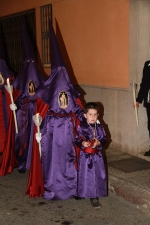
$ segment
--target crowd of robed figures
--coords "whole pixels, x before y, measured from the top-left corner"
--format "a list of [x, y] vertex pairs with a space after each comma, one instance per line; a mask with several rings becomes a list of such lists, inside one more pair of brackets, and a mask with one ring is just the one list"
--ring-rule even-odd
[[[21, 21], [23, 64], [21, 70], [16, 76], [9, 70], [6, 64], [3, 45], [0, 39], [0, 99], [1, 127], [0, 150], [1, 154], [0, 163], [0, 177], [10, 173], [17, 167], [19, 173], [25, 173], [26, 170], [30, 170], [26, 192], [31, 197], [43, 197], [48, 200], [56, 200], [67, 199], [75, 197], [82, 198], [90, 198], [91, 202], [94, 207], [100, 207], [98, 197], [107, 196], [107, 183], [106, 172], [102, 155], [101, 150], [106, 141], [106, 135], [102, 125], [98, 122], [98, 106], [94, 103], [88, 103], [84, 109], [79, 98], [79, 93], [72, 84], [65, 67], [58, 43], [50, 21], [50, 46], [51, 72], [49, 78], [46, 79], [37, 67], [36, 60], [32, 46], [22, 20]], [[11, 101], [10, 94], [6, 88], [8, 84], [8, 79], [13, 88], [12, 93], [14, 103]], [[18, 132], [16, 132], [14, 118], [14, 113], [16, 117]]]

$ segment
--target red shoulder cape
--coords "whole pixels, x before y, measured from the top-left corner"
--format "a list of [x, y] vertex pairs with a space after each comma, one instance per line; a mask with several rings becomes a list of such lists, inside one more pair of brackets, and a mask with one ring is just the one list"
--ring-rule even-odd
[[[13, 114], [13, 111], [8, 108], [9, 114], [8, 128], [6, 136], [6, 141], [4, 147], [2, 156], [0, 160], [0, 176], [4, 176], [12, 172], [13, 168], [15, 168], [17, 165], [17, 163], [15, 155], [15, 126]], [[13, 97], [14, 101], [16, 100], [20, 93], [18, 90], [14, 89], [13, 92]]]

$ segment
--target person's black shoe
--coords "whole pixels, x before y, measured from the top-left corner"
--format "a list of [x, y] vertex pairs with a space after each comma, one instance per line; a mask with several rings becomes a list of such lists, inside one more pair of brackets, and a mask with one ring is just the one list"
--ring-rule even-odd
[[21, 173], [25, 173], [25, 169], [18, 169], [18, 172]]
[[84, 199], [84, 198], [76, 196], [73, 198], [76, 200], [80, 200]]
[[145, 151], [144, 156], [150, 156], [150, 150], [146, 152]]
[[102, 206], [100, 203], [98, 198], [90, 198], [91, 203], [94, 208], [101, 208]]

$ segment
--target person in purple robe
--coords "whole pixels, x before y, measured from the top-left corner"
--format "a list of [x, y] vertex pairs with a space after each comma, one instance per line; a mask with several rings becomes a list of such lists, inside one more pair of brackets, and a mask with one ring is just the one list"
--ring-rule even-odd
[[17, 106], [17, 112], [18, 130], [18, 134], [16, 134], [15, 141], [15, 148], [16, 156], [18, 163], [18, 172], [23, 173], [27, 170], [25, 169], [30, 169], [31, 156], [32, 152], [33, 135], [33, 131], [34, 123], [31, 117], [35, 114], [37, 97], [35, 90], [38, 86], [42, 85], [46, 80], [46, 79], [43, 75], [39, 70], [36, 63], [36, 59], [34, 53], [33, 48], [29, 39], [29, 37], [25, 28], [23, 21], [21, 20], [22, 45], [23, 53], [23, 65], [20, 72], [19, 73], [16, 77], [13, 84], [15, 89], [19, 90], [20, 94], [15, 103]]
[[[41, 144], [42, 154], [41, 158], [42, 170], [44, 185], [44, 190], [43, 197], [48, 200], [63, 200], [67, 199], [72, 198], [77, 195], [77, 180], [76, 159], [77, 153], [74, 142], [75, 138], [75, 134], [78, 122], [82, 121], [84, 112], [81, 104], [79, 98], [79, 94], [72, 84], [69, 77], [63, 61], [62, 57], [55, 34], [52, 26], [50, 22], [50, 43], [51, 65], [51, 73], [49, 79], [41, 86], [35, 90], [36, 94], [43, 102], [49, 106], [48, 110], [45, 116], [41, 125]], [[37, 112], [41, 113], [40, 112], [37, 108]]]
[[0, 34], [0, 125], [1, 129], [0, 142], [0, 153], [2, 153], [4, 148], [7, 134], [9, 120], [10, 110], [11, 110], [9, 106], [11, 102], [10, 101], [10, 96], [5, 87], [7, 84], [6, 80], [9, 79], [10, 84], [11, 84], [14, 78], [14, 73], [10, 70], [6, 64], [6, 59], [3, 44], [2, 37]]
[[102, 206], [99, 201], [99, 197], [107, 196], [107, 183], [105, 167], [103, 157], [101, 152], [102, 148], [106, 141], [106, 135], [103, 127], [97, 119], [99, 114], [98, 113], [98, 107], [96, 103], [92, 102], [88, 102], [85, 106], [85, 111], [84, 115], [86, 120], [80, 123], [78, 127], [75, 142], [77, 146], [81, 149], [79, 158], [78, 173], [78, 197], [85, 198], [90, 198], [92, 206], [98, 208]]

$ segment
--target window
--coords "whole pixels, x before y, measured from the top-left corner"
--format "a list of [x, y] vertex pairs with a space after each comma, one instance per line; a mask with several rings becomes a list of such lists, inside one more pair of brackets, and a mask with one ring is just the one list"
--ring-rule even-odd
[[43, 6], [41, 8], [41, 29], [42, 35], [41, 33], [42, 41], [42, 63], [43, 67], [50, 67], [50, 42], [49, 25], [49, 19], [53, 18], [52, 17], [52, 8], [51, 4]]
[[8, 17], [0, 18], [0, 23], [1, 27], [0, 31], [3, 41], [4, 39], [3, 45], [4, 43], [4, 49], [6, 49], [5, 55], [6, 57], [6, 62], [9, 68], [13, 70], [14, 72], [18, 73], [20, 70], [22, 66], [22, 47], [21, 32], [20, 21], [20, 17], [21, 15], [23, 19], [32, 45], [34, 49], [35, 55], [36, 57], [37, 50], [36, 43], [36, 39], [35, 20], [35, 10], [31, 10], [26, 12], [19, 14], [12, 15]]

